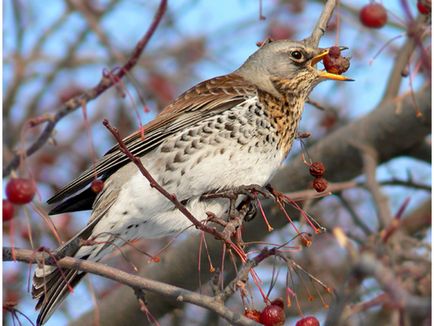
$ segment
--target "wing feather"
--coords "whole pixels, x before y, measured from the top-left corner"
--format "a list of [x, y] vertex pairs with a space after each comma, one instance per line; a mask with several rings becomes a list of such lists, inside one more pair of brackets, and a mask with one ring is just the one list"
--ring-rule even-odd
[[[237, 75], [232, 74], [225, 76], [218, 77], [202, 82], [184, 93], [170, 105], [164, 109], [158, 117], [145, 126], [143, 131], [144, 140], [141, 131], [137, 131], [124, 139], [125, 144], [134, 156], [142, 156], [158, 146], [169, 136], [179, 131], [195, 124], [207, 118], [229, 109], [244, 101], [247, 97], [256, 95], [256, 88]], [[84, 172], [47, 201], [50, 204], [58, 202], [78, 192], [90, 183], [96, 176], [106, 178], [130, 161], [126, 155], [120, 151], [117, 145], [109, 150], [99, 162]]]

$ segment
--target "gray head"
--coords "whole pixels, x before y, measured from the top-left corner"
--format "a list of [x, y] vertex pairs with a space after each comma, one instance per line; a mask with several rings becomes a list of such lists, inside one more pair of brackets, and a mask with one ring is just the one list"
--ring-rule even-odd
[[[265, 91], [280, 97], [281, 92], [289, 93], [296, 93], [301, 92], [303, 96], [307, 96], [313, 87], [321, 81], [326, 79], [343, 80], [349, 80], [346, 77], [325, 72], [316, 69], [315, 65], [328, 53], [328, 49], [314, 48], [308, 46], [301, 42], [286, 40], [280, 40], [267, 43], [250, 56], [242, 66], [234, 72], [257, 86]], [[276, 84], [277, 80], [286, 85], [284, 89]]]

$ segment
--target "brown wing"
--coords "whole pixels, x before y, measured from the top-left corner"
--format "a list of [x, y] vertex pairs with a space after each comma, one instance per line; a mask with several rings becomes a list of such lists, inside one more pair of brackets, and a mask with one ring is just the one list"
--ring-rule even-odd
[[[162, 111], [159, 116], [144, 127], [144, 139], [142, 139], [140, 130], [123, 139], [127, 147], [135, 156], [142, 156], [159, 145], [169, 136], [196, 123], [214, 115], [229, 109], [242, 102], [249, 96], [254, 96], [256, 88], [237, 75], [232, 74], [211, 79], [198, 84], [184, 93]], [[86, 186], [97, 176], [104, 179], [129, 162], [128, 157], [120, 151], [117, 145], [108, 151], [102, 159], [66, 186], [55, 195], [47, 201], [49, 204], [61, 201], [82, 189]]]

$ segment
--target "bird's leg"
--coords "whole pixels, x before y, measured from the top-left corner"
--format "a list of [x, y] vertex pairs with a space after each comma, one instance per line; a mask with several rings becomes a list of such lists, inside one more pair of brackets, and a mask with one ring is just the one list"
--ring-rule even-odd
[[240, 214], [244, 219], [244, 221], [251, 221], [255, 216], [257, 212], [257, 208], [254, 202], [249, 198], [245, 198], [239, 205], [237, 209]]
[[267, 198], [273, 197], [269, 190], [265, 187], [255, 184], [245, 185], [225, 190], [221, 190], [219, 191], [206, 193], [201, 196], [201, 199], [227, 198], [231, 199], [234, 198], [236, 199], [239, 195], [244, 195], [252, 199], [256, 199], [258, 193]]

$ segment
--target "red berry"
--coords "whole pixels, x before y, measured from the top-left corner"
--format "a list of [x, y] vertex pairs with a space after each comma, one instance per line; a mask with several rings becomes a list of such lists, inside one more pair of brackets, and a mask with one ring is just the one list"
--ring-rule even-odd
[[93, 192], [98, 193], [102, 191], [104, 186], [104, 181], [98, 179], [94, 179], [91, 184], [91, 188]]
[[9, 200], [14, 204], [25, 204], [31, 202], [36, 192], [36, 188], [34, 183], [32, 180], [21, 178], [16, 178], [9, 180], [9, 181], [6, 187], [6, 195]]
[[314, 179], [313, 184], [313, 188], [318, 192], [322, 192], [326, 190], [328, 185], [328, 184], [327, 180], [321, 177], [318, 177]]
[[279, 326], [284, 325], [284, 324], [286, 317], [284, 311], [284, 309], [278, 305], [271, 304], [266, 306], [261, 313], [259, 318], [259, 322], [264, 325], [269, 326]]
[[350, 66], [350, 63], [349, 58], [343, 57], [340, 56], [340, 49], [337, 47], [331, 47], [328, 54], [323, 58], [323, 63], [326, 70], [328, 72], [335, 74], [341, 74], [348, 70]]
[[325, 171], [325, 167], [323, 163], [321, 162], [314, 162], [310, 165], [309, 170], [310, 174], [315, 177], [321, 177], [323, 176]]
[[90, 187], [94, 193], [98, 193], [102, 191], [104, 187], [104, 181], [97, 179], [94, 179], [90, 185]]
[[387, 13], [383, 5], [378, 3], [370, 3], [362, 8], [359, 15], [360, 20], [364, 26], [371, 28], [380, 28], [384, 26], [387, 22], [388, 16], [387, 18]]
[[430, 1], [426, 1], [418, 0], [417, 5], [418, 10], [420, 13], [424, 15], [428, 15], [429, 14], [431, 10]]
[[340, 55], [341, 51], [339, 47], [337, 46], [333, 46], [329, 48], [328, 55], [329, 56], [333, 58], [338, 58]]
[[297, 321], [296, 326], [320, 326], [320, 324], [318, 320], [313, 316], [310, 316], [306, 317]]
[[271, 303], [271, 305], [275, 305], [281, 307], [283, 310], [284, 306], [284, 302], [281, 298], [278, 298], [274, 299]]
[[2, 207], [3, 215], [3, 223], [12, 219], [14, 215], [14, 207], [12, 203], [8, 200], [7, 199], [3, 199], [3, 209]]

